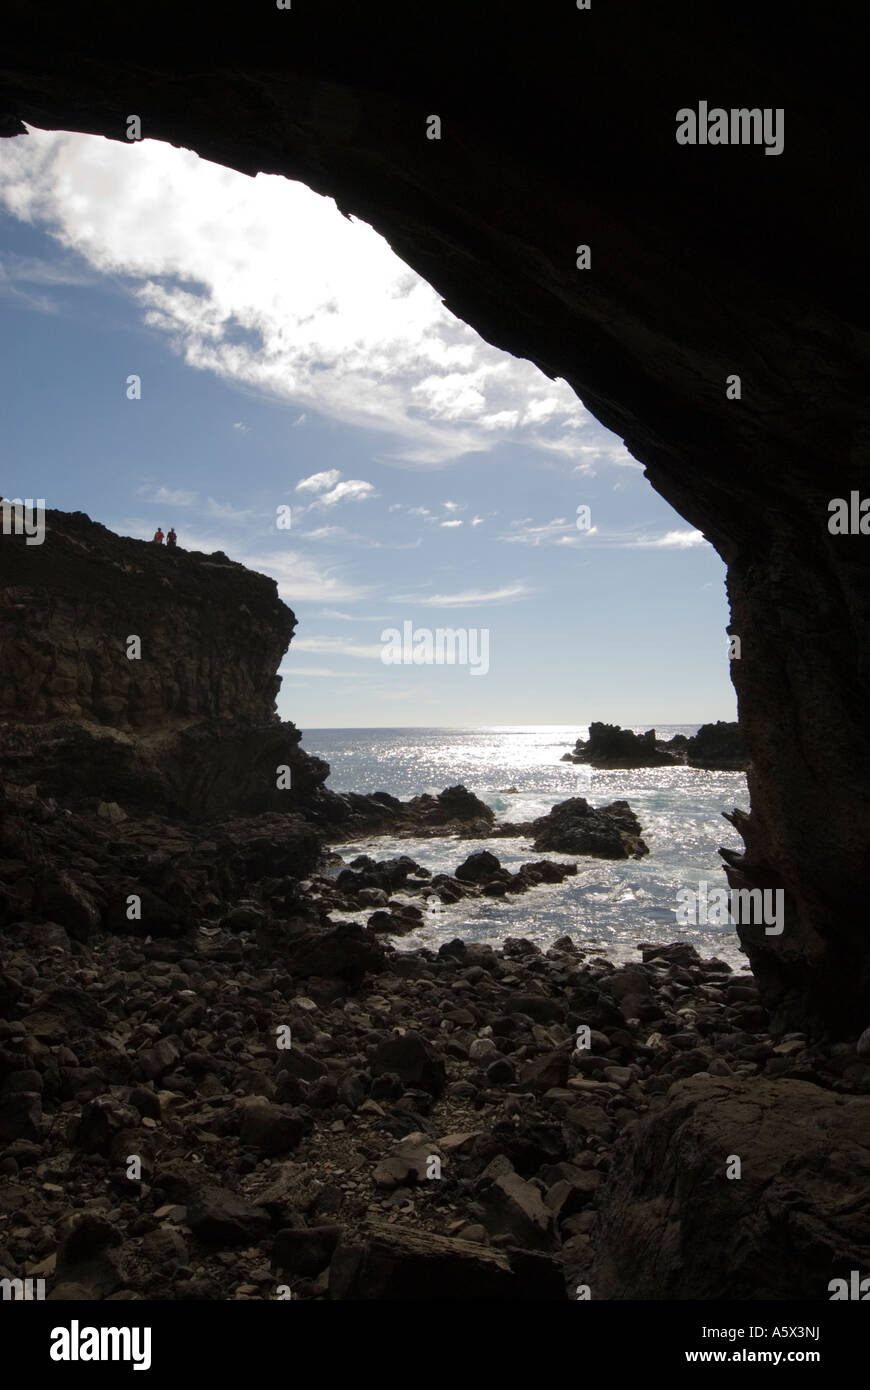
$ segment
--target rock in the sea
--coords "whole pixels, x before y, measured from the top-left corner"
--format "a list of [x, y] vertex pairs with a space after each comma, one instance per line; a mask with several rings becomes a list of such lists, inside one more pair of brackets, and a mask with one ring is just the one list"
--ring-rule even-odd
[[669, 740], [657, 739], [654, 728], [639, 735], [615, 725], [594, 722], [590, 725], [588, 741], [577, 740], [573, 752], [564, 754], [560, 760], [612, 769], [651, 767], [684, 764], [700, 769], [742, 771], [748, 768], [748, 757], [737, 722], [718, 721], [702, 725], [694, 736], [676, 735]]
[[615, 725], [594, 722], [589, 725], [589, 737], [586, 742], [578, 738], [571, 760], [577, 763], [586, 763], [599, 768], [630, 768], [667, 766], [682, 760], [675, 754], [667, 751], [657, 742], [654, 728], [639, 735]]
[[547, 850], [573, 854], [587, 854], [611, 859], [640, 858], [649, 851], [641, 836], [641, 825], [626, 801], [618, 801], [594, 810], [584, 798], [578, 797], [556, 804], [547, 815], [532, 822], [528, 828], [536, 850]]
[[487, 850], [480, 850], [470, 855], [455, 871], [455, 877], [461, 881], [475, 883], [483, 882], [503, 872], [500, 862], [497, 857]]

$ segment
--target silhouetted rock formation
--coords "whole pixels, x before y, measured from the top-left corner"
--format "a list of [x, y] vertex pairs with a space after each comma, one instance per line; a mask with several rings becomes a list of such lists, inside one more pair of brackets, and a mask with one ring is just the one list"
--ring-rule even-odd
[[535, 850], [546, 850], [571, 854], [593, 855], [609, 859], [641, 858], [649, 851], [641, 836], [641, 825], [626, 801], [617, 801], [595, 810], [582, 796], [556, 804], [548, 814], [531, 822], [509, 822], [500, 824], [493, 833], [500, 837], [524, 836], [533, 840]]
[[[274, 701], [281, 682], [276, 672], [296, 625], [292, 611], [278, 598], [275, 582], [217, 554], [174, 550], [117, 535], [84, 515], [47, 511], [45, 543], [30, 547], [23, 536], [4, 536], [0, 545], [0, 778], [94, 812], [100, 802], [118, 802], [123, 810], [198, 817], [298, 809], [324, 781], [329, 765], [300, 751], [298, 729], [277, 719]], [[290, 789], [279, 787], [280, 767], [289, 768]]]
[[[748, 758], [738, 724], [734, 722], [718, 721], [714, 724], [703, 724], [696, 734], [686, 740], [687, 761], [690, 766], [711, 770], [746, 771], [748, 767]], [[671, 739], [668, 746], [673, 745], [677, 739]]]
[[333, 844], [367, 834], [434, 837], [455, 833], [463, 838], [484, 838], [493, 833], [495, 814], [489, 806], [461, 785], [443, 789], [436, 797], [425, 793], [404, 801], [386, 792], [377, 792], [368, 794], [321, 791], [311, 800], [306, 812], [311, 822], [327, 831]]
[[590, 723], [588, 740], [577, 739], [573, 752], [567, 753], [560, 760], [605, 769], [624, 769], [684, 764], [699, 769], [745, 771], [749, 765], [737, 722], [718, 721], [714, 724], [703, 724], [694, 736], [676, 735], [669, 740], [657, 739], [654, 728], [638, 734], [617, 726], [596, 722]]
[[651, 729], [639, 735], [620, 727], [593, 721], [589, 727], [589, 738], [586, 742], [578, 738], [573, 753], [565, 755], [562, 760], [588, 764], [595, 767], [612, 769], [665, 766], [683, 761], [678, 753], [666, 751], [666, 746], [656, 739], [655, 730]]

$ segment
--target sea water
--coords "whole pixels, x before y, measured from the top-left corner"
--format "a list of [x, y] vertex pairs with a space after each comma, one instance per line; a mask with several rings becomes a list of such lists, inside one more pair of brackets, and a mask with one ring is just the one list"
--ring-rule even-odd
[[[331, 763], [328, 786], [335, 791], [388, 792], [402, 799], [461, 783], [492, 807], [500, 821], [527, 821], [547, 813], [555, 803], [579, 794], [597, 808], [617, 799], [627, 800], [640, 821], [649, 854], [640, 860], [611, 861], [587, 856], [536, 853], [525, 839], [467, 841], [454, 836], [423, 838], [366, 837], [337, 847], [346, 861], [363, 852], [379, 860], [406, 853], [432, 872], [451, 872], [475, 849], [489, 848], [508, 869], [541, 857], [578, 864], [578, 876], [502, 899], [464, 900], [426, 918], [422, 928], [394, 942], [401, 949], [437, 946], [456, 937], [499, 946], [507, 935], [527, 937], [544, 949], [568, 933], [582, 949], [620, 961], [639, 960], [638, 942], [690, 941], [701, 954], [727, 960], [735, 969], [747, 966], [733, 927], [677, 925], [678, 891], [697, 888], [700, 882], [727, 888], [718, 847], [742, 849], [740, 837], [721, 815], [737, 806], [748, 811], [747, 783], [743, 773], [704, 771], [680, 766], [605, 772], [559, 761], [579, 737], [588, 737], [587, 725], [469, 728], [390, 728], [303, 731], [303, 747]], [[699, 725], [658, 725], [658, 738], [695, 734]]]

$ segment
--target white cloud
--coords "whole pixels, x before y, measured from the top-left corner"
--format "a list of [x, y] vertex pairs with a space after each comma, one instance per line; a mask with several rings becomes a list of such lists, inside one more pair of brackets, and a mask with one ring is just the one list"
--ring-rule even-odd
[[299, 481], [296, 486], [296, 491], [307, 491], [319, 493], [334, 487], [341, 477], [341, 472], [335, 469], [317, 473]]
[[397, 258], [385, 241], [363, 222], [340, 216], [332, 201], [278, 175], [253, 178], [199, 159], [194, 153], [149, 140], [129, 144], [86, 135], [35, 131], [0, 143], [0, 205], [14, 216], [43, 228], [98, 271], [125, 278], [147, 324], [165, 335], [186, 363], [297, 407], [297, 426], [312, 408], [336, 420], [387, 434], [386, 458], [417, 467], [435, 466], [508, 440], [574, 460], [583, 450], [607, 457], [610, 436], [588, 414], [566, 383], [549, 381], [534, 365], [493, 348], [445, 309], [437, 293]]
[[521, 581], [497, 590], [487, 591], [469, 591], [448, 595], [434, 595], [426, 597], [407, 595], [397, 597], [392, 601], [430, 607], [461, 607], [505, 602], [529, 597], [532, 591]]
[[320, 494], [312, 506], [331, 506], [344, 501], [361, 501], [366, 500], [377, 495], [373, 485], [362, 480], [347, 480], [339, 483], [328, 491]]
[[348, 534], [346, 528], [339, 526], [325, 526], [309, 531], [302, 531], [296, 533], [300, 539], [322, 541], [340, 538], [347, 538]]
[[192, 505], [197, 501], [198, 492], [184, 489], [171, 489], [164, 486], [151, 490], [147, 487], [137, 489], [144, 500], [157, 504], [161, 504], [184, 507]]
[[682, 549], [709, 544], [701, 531], [694, 530], [675, 530], [658, 537], [644, 537], [626, 543], [631, 547], [648, 548], [675, 548]]
[[512, 529], [511, 533], [500, 536], [499, 539], [508, 543], [536, 546], [557, 544], [572, 545], [581, 543], [585, 534], [577, 530], [576, 521], [569, 521], [564, 518], [558, 518], [546, 523], [534, 525], [530, 519], [511, 523]]
[[313, 653], [328, 653], [367, 659], [381, 659], [382, 646], [370, 644], [360, 644], [340, 638], [317, 637], [294, 640], [292, 644], [292, 650]]
[[455, 519], [453, 520], [446, 520], [441, 522], [440, 525], [443, 528], [454, 528], [461, 527], [464, 522], [460, 519]]
[[338, 565], [322, 567], [301, 552], [288, 549], [279, 551], [259, 551], [252, 548], [242, 555], [234, 550], [232, 557], [276, 579], [280, 597], [291, 606], [302, 600], [337, 602], [364, 598], [368, 592], [368, 586], [350, 583], [343, 579]]
[[293, 423], [293, 428], [302, 426], [306, 423], [307, 419], [307, 414], [304, 412], [302, 412]]
[[536, 546], [544, 545], [577, 546], [588, 544], [589, 538], [597, 537], [596, 544], [604, 548], [648, 548], [685, 549], [708, 543], [702, 533], [696, 530], [674, 530], [659, 536], [640, 534], [636, 531], [601, 531], [597, 525], [590, 526], [588, 530], [577, 530], [575, 522], [559, 517], [550, 522], [536, 525], [529, 519], [511, 523], [512, 531], [499, 537], [503, 542]]
[[[299, 676], [310, 677], [328, 677], [340, 679], [358, 679], [356, 672], [342, 672], [330, 668], [299, 666], [291, 664], [280, 667], [278, 674], [284, 677], [295, 677]], [[295, 641], [291, 644], [290, 655], [296, 649], [297, 645]]]
[[296, 486], [296, 492], [309, 492], [315, 495], [311, 507], [330, 507], [344, 501], [363, 501], [377, 495], [373, 485], [363, 480], [351, 480], [339, 481], [342, 475], [339, 470], [333, 469], [317, 473], [301, 480]]
[[233, 423], [232, 428], [237, 431], [244, 432], [248, 432], [250, 428], [249, 426], [242, 422], [237, 421]]

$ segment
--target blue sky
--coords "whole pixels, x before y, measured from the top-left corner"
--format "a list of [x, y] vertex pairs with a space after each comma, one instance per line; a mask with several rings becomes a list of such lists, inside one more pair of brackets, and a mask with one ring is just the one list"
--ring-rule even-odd
[[[3, 495], [45, 498], [47, 506], [83, 511], [122, 534], [145, 538], [174, 524], [182, 547], [225, 553], [275, 578], [299, 625], [283, 665], [279, 711], [302, 727], [575, 723], [689, 723], [736, 716], [727, 656], [724, 566], [712, 547], [653, 491], [619, 440], [599, 425], [564, 384], [483, 342], [365, 224], [342, 217], [331, 201], [277, 176], [246, 177], [156, 142], [122, 143], [89, 136], [37, 132], [0, 143], [0, 293], [4, 454]], [[476, 677], [463, 665], [384, 665], [382, 632], [409, 621], [415, 629], [460, 628], [489, 632], [489, 670]], [[127, 377], [141, 378], [141, 400], [127, 399]], [[292, 508], [289, 530], [276, 524], [280, 507]], [[590, 530], [577, 529], [581, 506], [590, 508]]]

